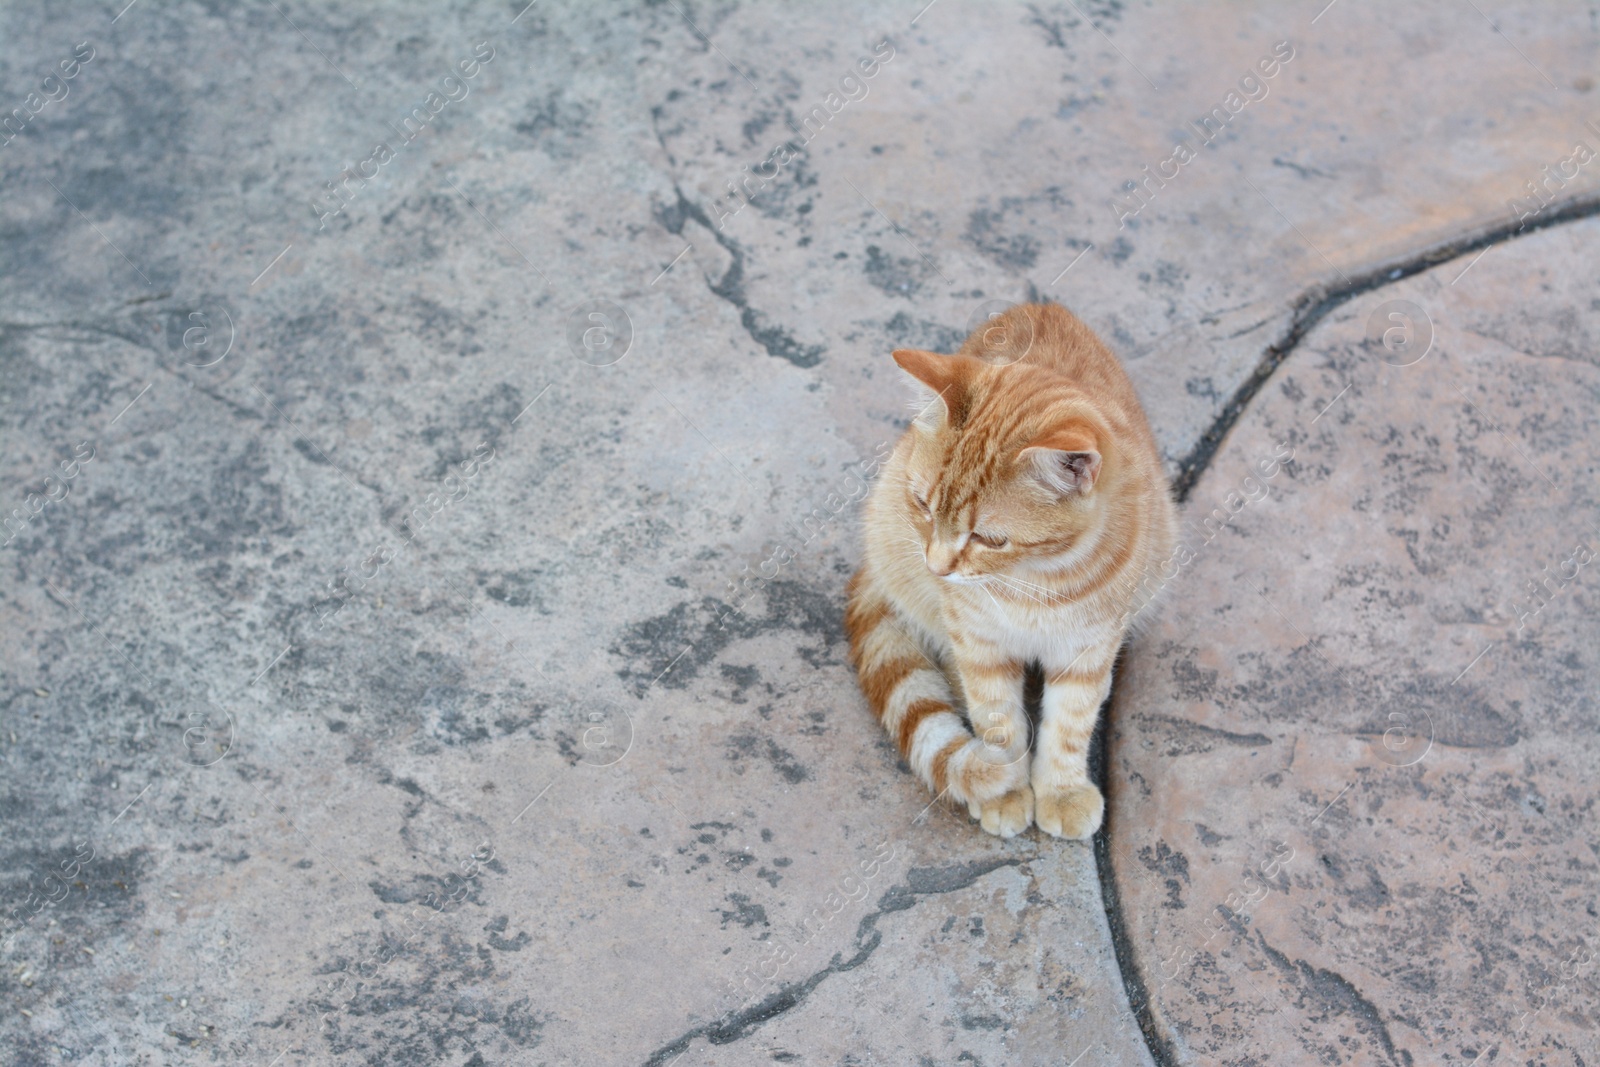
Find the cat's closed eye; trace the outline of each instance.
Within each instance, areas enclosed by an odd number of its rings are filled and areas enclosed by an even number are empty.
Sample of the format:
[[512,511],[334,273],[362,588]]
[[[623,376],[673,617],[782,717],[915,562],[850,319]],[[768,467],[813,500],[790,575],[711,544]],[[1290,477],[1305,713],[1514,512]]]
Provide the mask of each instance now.
[[913,499],[916,505],[925,517],[931,517],[931,512],[927,502],[921,494],[913,493]]
[[997,534],[984,534],[974,531],[970,534],[970,539],[985,547],[994,548],[1004,548],[1009,542],[1007,537]]

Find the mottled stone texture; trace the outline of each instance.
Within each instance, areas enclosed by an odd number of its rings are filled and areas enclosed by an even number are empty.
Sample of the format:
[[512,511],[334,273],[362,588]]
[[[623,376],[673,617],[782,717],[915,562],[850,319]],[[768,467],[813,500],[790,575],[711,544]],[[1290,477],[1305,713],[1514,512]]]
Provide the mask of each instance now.
[[[1161,1030],[1180,1062],[1444,1062],[1593,1063],[1600,1052],[1595,975],[1600,728],[1595,580],[1600,573],[1600,496],[1596,480],[1600,362],[1592,336],[1600,303],[1600,222],[1583,221],[1495,246],[1463,277],[1471,256],[1348,301],[1311,332],[1260,395],[1197,486],[1186,511],[1195,558],[1170,581],[1171,607],[1129,656],[1114,706],[1111,850],[1124,921]],[[1404,300],[1431,320],[1432,350],[1400,353],[1366,341],[1369,321]],[[1290,450],[1293,458],[1265,478],[1256,463]]]
[[[0,6],[0,400],[0,968],[0,1059],[20,1064],[1153,1063],[1327,1059],[1570,1063],[1592,1021],[1593,837],[1582,837],[1595,759],[1586,568],[1515,634],[1517,598],[1593,529],[1594,257],[1580,221],[1507,242],[1508,202],[1566,160],[1596,114],[1591,13],[1536,5],[1185,9],[1116,3],[964,4],[230,4],[119,2]],[[1296,455],[1172,584],[1170,613],[1129,653],[1109,751],[1112,869],[1081,844],[995,839],[927,800],[866,714],[843,656],[842,586],[854,563],[860,465],[899,435],[908,414],[891,347],[950,348],[987,309],[1026,298],[1058,299],[1080,313],[1128,360],[1172,469],[1201,475],[1191,508],[1209,508],[1282,439]],[[1272,375],[1273,361],[1326,292],[1484,233],[1497,243],[1454,287],[1470,256],[1339,305]],[[1387,369],[1356,344],[1376,303],[1406,299],[1433,317],[1434,350],[1415,366]],[[1201,924],[1283,841],[1267,894],[1213,938]],[[1587,209],[1596,170],[1551,187],[1533,226]],[[1187,137],[1197,156],[1128,197]],[[1431,730],[1424,759],[1383,745]]]

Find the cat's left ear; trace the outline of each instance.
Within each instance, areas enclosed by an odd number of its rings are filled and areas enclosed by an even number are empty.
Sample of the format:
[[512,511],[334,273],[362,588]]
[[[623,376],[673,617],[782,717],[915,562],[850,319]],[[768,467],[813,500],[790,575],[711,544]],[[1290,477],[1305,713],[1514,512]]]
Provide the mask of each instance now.
[[1087,427],[1075,426],[1056,430],[1021,451],[1019,458],[1029,465],[1039,482],[1059,496],[1086,495],[1092,491],[1101,470],[1102,459],[1095,436]]
[[969,379],[980,362],[971,358],[957,355],[944,355],[922,350],[900,349],[892,351],[892,357],[899,366],[933,393],[938,402],[925,409],[925,415],[935,408],[943,413],[951,425],[959,428],[965,421],[966,401]]

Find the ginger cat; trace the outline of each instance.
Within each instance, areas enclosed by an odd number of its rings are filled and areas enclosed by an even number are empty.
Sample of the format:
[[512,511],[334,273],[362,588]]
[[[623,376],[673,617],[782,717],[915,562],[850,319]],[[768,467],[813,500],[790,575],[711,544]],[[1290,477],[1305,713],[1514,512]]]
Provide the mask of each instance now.
[[[889,457],[867,503],[865,559],[849,585],[846,619],[851,659],[869,703],[915,773],[937,794],[964,803],[986,831],[1008,838],[1036,823],[1052,836],[1087,839],[1102,825],[1104,799],[1087,774],[1088,747],[1100,706],[1109,691],[1115,658],[1153,575],[1172,558],[1178,523],[1158,451],[1131,383],[1116,358],[1086,325],[1061,306],[1016,306],[975,330],[955,356],[899,349],[893,359],[933,394]],[[1031,662],[1042,666],[1045,684],[1037,739],[1023,704],[1024,673]]]

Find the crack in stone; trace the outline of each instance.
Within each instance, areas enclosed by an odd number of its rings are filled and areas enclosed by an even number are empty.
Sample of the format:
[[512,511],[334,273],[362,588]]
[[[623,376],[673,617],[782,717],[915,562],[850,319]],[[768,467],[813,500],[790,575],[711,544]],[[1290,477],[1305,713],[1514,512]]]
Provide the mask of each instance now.
[[[164,353],[137,331],[124,332],[110,325],[82,320],[64,320],[33,323],[9,321],[0,321],[0,334],[10,331],[30,333],[52,330],[74,330],[124,341],[133,346],[154,354],[157,358],[156,369],[187,385],[230,410],[235,416],[260,422],[266,421],[260,412],[244,406],[225,396],[215,388],[185,375],[169,364]],[[156,294],[124,302],[125,307],[165,298],[171,294]],[[368,488],[375,488],[364,481]]]
[[818,364],[827,348],[820,345],[803,345],[781,326],[769,324],[764,314],[749,305],[744,288],[744,254],[737,244],[714,226],[704,209],[689,200],[675,182],[677,203],[656,213],[658,220],[672,234],[682,236],[685,222],[691,220],[702,226],[730,257],[730,264],[719,280],[706,279],[711,292],[739,309],[741,322],[749,335],[771,355],[785,360],[800,368],[808,368]]
[[1557,209],[1542,212],[1532,223],[1506,222],[1433,245],[1420,252],[1386,262],[1334,285],[1315,285],[1295,301],[1292,319],[1283,337],[1268,347],[1254,370],[1237,389],[1187,455],[1180,460],[1173,488],[1177,501],[1184,502],[1245,409],[1301,341],[1329,313],[1355,297],[1419,273],[1458,257],[1535,231],[1600,214],[1600,195],[1572,199]]
[[32,323],[5,321],[0,321],[0,330],[24,332],[36,332],[54,329],[73,330],[115,338],[159,355],[159,350],[141,334],[131,330],[124,332],[103,323],[79,320],[65,320],[52,322]]
[[645,1062],[644,1067],[661,1067],[683,1053],[696,1038],[704,1037],[712,1045],[728,1044],[744,1038],[765,1023],[801,1005],[813,990],[831,975],[852,970],[866,962],[881,944],[883,933],[876,928],[880,917],[912,908],[922,897],[944,894],[968,888],[985,876],[1001,868],[1022,866],[1024,857],[983,859],[945,867],[914,868],[907,873],[906,884],[891,887],[881,896],[876,909],[861,918],[855,936],[856,951],[848,960],[836,952],[827,966],[802,980],[785,985],[756,1004],[690,1030],[657,1049]]
[[1558,353],[1542,353],[1526,351],[1504,338],[1462,325],[1456,326],[1462,333],[1469,334],[1499,346],[1518,356],[1535,360],[1554,360],[1573,363],[1591,369],[1597,366],[1596,362]]
[[1141,971],[1123,912],[1112,860],[1111,844],[1115,807],[1110,786],[1108,743],[1108,725],[1117,690],[1117,681],[1125,676],[1126,645],[1119,655],[1113,677],[1113,686],[1101,708],[1091,740],[1090,772],[1105,798],[1102,828],[1092,839],[1097,874],[1112,947],[1127,1002],[1152,1060],[1159,1067],[1175,1067],[1179,1063],[1175,1048],[1156,1025],[1150,994]]
[[[672,185],[678,199],[674,205],[657,211],[657,219],[672,234],[682,236],[685,221],[692,220],[702,226],[730,257],[730,265],[717,281],[706,280],[713,294],[727,301],[739,310],[741,323],[752,338],[771,355],[788,361],[799,368],[809,368],[819,363],[827,347],[820,345],[803,345],[781,326],[769,324],[763,314],[749,305],[744,289],[744,253],[735,242],[713,225],[705,210],[689,200],[675,179]],[[661,110],[659,106],[652,110],[652,126],[658,142],[670,165],[677,163],[660,129]]]

